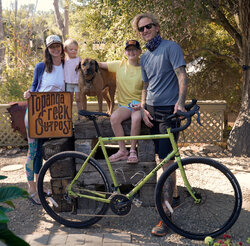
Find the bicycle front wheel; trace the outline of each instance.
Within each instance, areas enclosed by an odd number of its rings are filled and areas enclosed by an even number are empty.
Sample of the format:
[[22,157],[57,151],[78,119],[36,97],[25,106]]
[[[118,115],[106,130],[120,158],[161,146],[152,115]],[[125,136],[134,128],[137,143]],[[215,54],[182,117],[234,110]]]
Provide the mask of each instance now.
[[[183,236],[191,239],[202,240],[207,236],[215,237],[224,233],[234,224],[240,214],[242,203],[242,193],[238,182],[230,170],[220,163],[211,159],[205,158],[187,158],[182,160],[182,164],[186,174],[187,178],[196,197],[200,199],[200,203],[196,203],[187,190],[182,177],[180,171],[176,162],[172,165],[162,174],[156,187],[155,193],[156,205],[160,215],[165,223],[175,232]],[[167,208],[167,204],[164,198],[166,183],[167,181],[174,172],[176,173],[176,182],[181,201],[180,205],[173,209],[171,214]]]
[[[87,227],[99,221],[106,212],[109,206],[109,204],[90,199],[70,196],[67,191],[67,188],[86,159],[88,157],[83,153],[72,151],[66,151],[55,155],[48,159],[40,171],[38,181],[38,194],[43,207],[50,216],[59,223],[69,227],[82,228]],[[106,198],[111,189],[106,175],[101,166],[94,159],[90,158],[86,167],[72,187],[72,191],[81,194],[90,195],[88,196]]]

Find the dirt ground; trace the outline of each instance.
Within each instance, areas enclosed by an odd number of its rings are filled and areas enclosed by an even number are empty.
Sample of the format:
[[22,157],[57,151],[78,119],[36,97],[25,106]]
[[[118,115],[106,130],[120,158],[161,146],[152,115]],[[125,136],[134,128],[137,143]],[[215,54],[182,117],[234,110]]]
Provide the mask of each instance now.
[[[149,243],[162,243],[162,245],[203,245],[203,243],[186,239],[170,231],[168,236],[161,238],[152,237],[150,234],[152,226],[156,224],[158,219],[154,208],[150,207],[133,208],[131,213],[125,217],[108,219],[104,218],[97,224],[87,229],[74,229],[61,226],[47,215],[41,206],[33,205],[28,199],[19,199],[14,201],[16,209],[8,214],[10,221],[8,225],[13,232],[20,235],[30,234],[34,232],[44,233],[50,231],[65,231],[75,233],[122,232],[126,232],[131,233],[134,242]],[[181,149],[182,156],[208,156],[221,162],[229,168],[235,175],[240,183],[243,195],[243,207],[239,218],[235,224],[228,232],[232,237],[232,241],[238,242],[240,241],[245,242],[250,235],[250,158],[242,157],[236,157],[232,158],[228,152],[215,146],[211,146],[207,148],[203,146],[188,146]],[[1,181],[0,186],[7,185],[14,185],[27,189],[26,176],[24,170],[24,166],[26,158],[27,149],[0,149],[0,174],[9,177]]]

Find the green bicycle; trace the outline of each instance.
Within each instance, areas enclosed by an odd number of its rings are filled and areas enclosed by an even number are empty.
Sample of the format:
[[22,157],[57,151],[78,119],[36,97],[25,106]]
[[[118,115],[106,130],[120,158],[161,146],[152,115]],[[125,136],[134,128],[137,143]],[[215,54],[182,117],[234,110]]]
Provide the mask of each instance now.
[[[106,216],[124,216],[129,213],[133,204],[140,206],[140,201],[136,198],[136,194],[144,184],[160,170],[171,158],[175,157],[176,162],[164,171],[157,182],[155,190],[155,202],[158,212],[162,219],[174,232],[191,239],[202,240],[207,236],[216,237],[231,228],[239,216],[242,204],[242,194],[238,181],[229,169],[217,161],[208,158],[194,157],[181,159],[178,148],[174,138],[173,132],[182,131],[190,125],[192,116],[198,112],[199,108],[194,99],[191,104],[185,106],[187,112],[179,112],[163,119],[169,127],[172,119],[182,116],[182,120],[186,119],[185,125],[175,128],[167,127],[167,134],[114,137],[102,137],[96,122],[96,117],[107,115],[104,113],[84,111],[79,111],[80,114],[85,116],[94,122],[98,137],[98,141],[89,155],[75,151],[66,151],[56,154],[46,161],[39,174],[38,183],[38,194],[43,207],[50,216],[59,223],[69,227],[82,228],[91,226]],[[108,157],[105,143],[112,141],[137,139],[141,140],[169,138],[174,149],[165,159],[146,175],[126,194],[122,194],[114,171]],[[165,188],[173,173],[176,173],[177,186],[181,201],[178,207],[172,208],[168,200],[164,198],[166,193]],[[100,145],[110,174],[111,181],[100,164],[92,157]],[[112,212],[107,213],[109,207]]]

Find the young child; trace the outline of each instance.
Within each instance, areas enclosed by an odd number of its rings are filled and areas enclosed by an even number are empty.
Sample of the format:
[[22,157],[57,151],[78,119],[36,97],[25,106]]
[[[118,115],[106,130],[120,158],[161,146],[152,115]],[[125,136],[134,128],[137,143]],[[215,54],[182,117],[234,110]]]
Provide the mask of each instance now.
[[[127,60],[116,61],[110,62],[102,62],[98,63],[100,67],[116,73],[117,87],[117,92],[118,108],[111,116],[111,125],[115,136],[124,136],[124,132],[121,123],[125,120],[131,118],[131,136],[139,135],[141,127],[141,115],[140,108],[141,94],[143,86],[142,77],[141,78],[140,56],[142,52],[139,42],[135,40],[130,40],[126,42],[125,51],[125,56],[129,59]],[[131,145],[130,152],[126,149],[124,141],[118,141],[119,147],[119,151],[108,158],[112,162],[123,160],[127,160],[127,163],[137,163],[138,159],[136,151],[136,140],[132,140]]]
[[78,85],[78,81],[79,73],[75,71],[76,66],[80,63],[80,59],[77,55],[78,51],[78,42],[75,40],[71,39],[67,39],[64,44],[64,49],[66,56],[65,62],[64,69],[65,87],[67,92],[71,92],[72,94],[72,102],[73,104],[74,94],[75,92],[75,100],[77,105],[77,109],[80,110],[81,109],[80,98],[80,91]]

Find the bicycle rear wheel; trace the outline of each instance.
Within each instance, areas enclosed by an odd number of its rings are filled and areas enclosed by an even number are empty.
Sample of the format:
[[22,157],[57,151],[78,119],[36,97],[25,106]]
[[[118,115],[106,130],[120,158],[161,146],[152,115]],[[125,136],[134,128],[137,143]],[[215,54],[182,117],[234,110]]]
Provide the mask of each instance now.
[[[195,203],[193,198],[191,197],[184,184],[180,171],[176,162],[172,165],[162,174],[156,187],[155,193],[156,205],[160,215],[165,223],[175,232],[183,236],[191,239],[202,240],[207,236],[215,237],[227,231],[235,222],[240,214],[242,203],[242,193],[238,182],[230,170],[220,163],[211,159],[205,158],[187,158],[181,160],[188,180],[197,198],[201,199],[200,203]],[[181,201],[180,205],[176,207],[171,215],[167,208],[166,203],[164,200],[164,188],[166,185],[166,180],[176,171],[177,186]]]
[[[67,192],[67,187],[75,176],[77,169],[78,171],[88,156],[83,153],[72,151],[65,151],[53,156],[48,160],[46,162],[40,171],[38,181],[38,194],[43,207],[50,216],[59,223],[69,227],[82,228],[87,227],[99,221],[106,212],[109,206],[109,204],[85,198],[75,197],[70,197]],[[90,158],[86,167],[72,187],[72,191],[82,194],[93,196],[97,196],[92,191],[99,191],[105,199],[108,195],[107,194],[111,189],[106,175],[101,166],[94,159]]]

